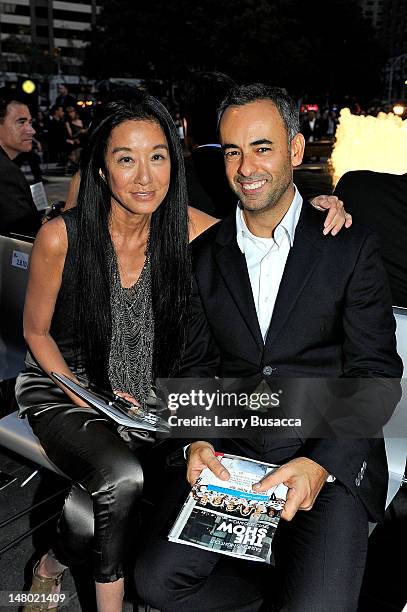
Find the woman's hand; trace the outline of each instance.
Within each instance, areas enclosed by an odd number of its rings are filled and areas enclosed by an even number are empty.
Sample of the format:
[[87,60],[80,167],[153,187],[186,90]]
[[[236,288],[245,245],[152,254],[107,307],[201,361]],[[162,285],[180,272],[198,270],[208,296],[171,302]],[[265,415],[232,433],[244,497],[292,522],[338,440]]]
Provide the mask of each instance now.
[[131,395],[128,393],[122,391],[116,390],[114,390],[113,393],[118,396],[133,404],[135,406],[139,408],[141,407],[140,403]]
[[326,235],[330,232],[334,237],[345,225],[345,228],[349,228],[352,224],[352,216],[345,211],[344,204],[337,196],[320,195],[310,200],[312,206],[318,210],[322,211],[329,210],[325,220],[323,234]]

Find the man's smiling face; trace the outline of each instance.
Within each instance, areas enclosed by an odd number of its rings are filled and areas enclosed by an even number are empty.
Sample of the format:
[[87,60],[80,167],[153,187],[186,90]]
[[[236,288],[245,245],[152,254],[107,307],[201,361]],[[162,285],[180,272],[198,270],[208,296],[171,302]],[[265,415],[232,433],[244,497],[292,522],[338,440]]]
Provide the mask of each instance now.
[[[300,161],[293,153],[293,144],[289,145],[287,132],[284,122],[275,105],[269,100],[259,100],[240,106],[230,106],[223,114],[220,124],[220,138],[225,157],[226,174],[231,187],[238,197],[244,209],[248,211],[259,212],[274,208],[292,188],[293,165],[298,165]],[[293,140],[294,146],[298,134]]]

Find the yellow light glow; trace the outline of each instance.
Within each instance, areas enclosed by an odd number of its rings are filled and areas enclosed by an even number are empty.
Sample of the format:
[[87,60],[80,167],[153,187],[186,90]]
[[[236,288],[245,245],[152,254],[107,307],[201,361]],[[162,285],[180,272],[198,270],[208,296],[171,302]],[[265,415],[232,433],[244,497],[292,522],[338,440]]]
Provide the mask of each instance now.
[[36,86],[34,82],[30,80],[25,80],[22,84],[22,88],[25,94],[32,94],[36,90]]
[[399,116],[403,115],[404,111],[405,111],[405,107],[403,105],[399,104],[398,104],[394,106],[393,109],[394,114],[399,115]]
[[403,174],[407,172],[407,120],[403,120],[392,113],[379,113],[377,117],[352,115],[348,108],[341,110],[339,123],[336,133],[336,140],[330,161],[333,167],[334,185],[344,173],[353,170],[370,170],[378,172],[386,172],[394,174]]

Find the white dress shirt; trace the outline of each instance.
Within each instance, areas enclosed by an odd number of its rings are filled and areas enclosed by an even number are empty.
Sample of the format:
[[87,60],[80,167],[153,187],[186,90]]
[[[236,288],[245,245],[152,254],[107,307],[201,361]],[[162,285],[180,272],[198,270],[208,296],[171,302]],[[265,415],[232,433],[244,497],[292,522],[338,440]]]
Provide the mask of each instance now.
[[237,243],[246,260],[256,311],[262,335],[265,340],[270,323],[284,270],[289,252],[293,244],[295,233],[301,210],[303,200],[295,185],[295,194],[292,202],[287,212],[275,230],[273,238],[261,238],[251,233],[246,224],[242,208],[238,205],[236,213]]

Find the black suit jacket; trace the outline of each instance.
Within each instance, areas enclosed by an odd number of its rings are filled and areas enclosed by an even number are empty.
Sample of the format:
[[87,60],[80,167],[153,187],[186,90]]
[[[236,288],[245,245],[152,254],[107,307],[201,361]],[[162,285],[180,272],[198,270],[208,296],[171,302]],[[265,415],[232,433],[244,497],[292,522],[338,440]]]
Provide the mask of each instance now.
[[365,223],[381,236],[381,250],[383,261],[389,276],[393,305],[407,307],[407,254],[406,243],[407,221],[407,174],[398,175],[368,171],[354,171],[343,174],[335,189],[335,194],[345,202],[346,207],[352,214],[356,222]]
[[4,150],[0,146],[0,234],[7,234],[10,232],[31,236],[35,236],[40,226],[40,218],[32,198],[29,186],[21,170],[8,156]]
[[[304,201],[296,230],[294,243],[287,260],[266,341],[262,340],[244,256],[237,245],[234,214],[211,228],[193,242],[193,254],[196,285],[191,316],[190,341],[186,353],[182,375],[193,377],[217,375],[224,378],[243,377],[272,382],[273,377],[383,377],[376,386],[383,412],[383,423],[388,419],[399,398],[399,384],[386,377],[401,377],[402,363],[396,352],[395,327],[386,275],[379,256],[376,237],[370,230],[356,225],[335,237],[322,235],[324,217]],[[302,439],[301,455],[313,459],[344,483],[353,494],[360,496],[373,520],[380,520],[383,516],[387,482],[387,467],[383,439],[319,439]]]

